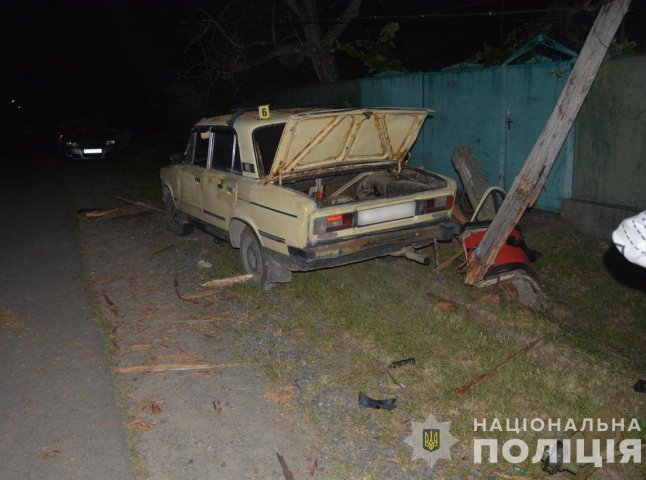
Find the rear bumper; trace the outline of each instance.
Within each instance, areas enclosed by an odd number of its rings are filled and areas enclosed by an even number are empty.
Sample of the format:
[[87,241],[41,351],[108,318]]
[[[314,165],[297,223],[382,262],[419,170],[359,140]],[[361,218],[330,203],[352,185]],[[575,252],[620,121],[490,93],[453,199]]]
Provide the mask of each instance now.
[[442,241],[450,241],[454,235],[459,234],[460,226],[446,219],[437,222],[421,224],[377,234],[370,234],[304,248],[288,247],[289,255],[280,254],[274,251],[268,251],[272,259],[293,271],[303,271],[338,266],[391,254],[411,245],[420,248],[429,244],[435,239]]

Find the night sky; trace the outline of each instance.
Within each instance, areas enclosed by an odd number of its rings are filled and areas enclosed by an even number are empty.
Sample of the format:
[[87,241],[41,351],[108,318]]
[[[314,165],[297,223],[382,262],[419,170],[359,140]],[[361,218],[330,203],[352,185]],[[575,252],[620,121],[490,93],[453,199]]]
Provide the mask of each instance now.
[[[3,68],[0,98],[4,130],[11,129],[15,123],[53,125],[66,119],[86,117],[102,118],[113,126],[162,129],[169,127],[181,88],[178,80],[187,64],[187,45],[199,7],[215,13],[229,2],[213,1],[47,1],[4,2],[0,23]],[[466,60],[487,43],[497,48],[514,28],[542,19],[544,10],[551,5],[572,7],[571,20],[587,31],[596,12],[584,12],[580,7],[585,2],[485,0],[398,0],[364,0],[358,18],[350,24],[341,38],[345,41],[376,37],[387,21],[399,21],[400,29],[395,40],[395,54],[407,72],[441,68]],[[261,89],[268,92],[290,85],[317,81],[306,61],[291,70],[275,60],[260,71],[251,71],[241,75],[236,93],[228,92],[226,83],[211,98],[208,114],[218,108],[229,109],[237,102],[242,104],[251,91]],[[355,78],[369,74],[361,64],[340,53],[335,57],[343,78]],[[346,5],[347,0],[320,0],[322,18],[331,19]],[[628,18],[627,23],[640,24],[644,1],[634,1],[632,10],[639,11]],[[235,16],[227,20],[233,23],[249,20]],[[252,6],[258,2],[239,0]],[[499,11],[520,13],[498,15]],[[253,28],[269,28],[266,23]],[[567,45],[578,51],[579,45]]]

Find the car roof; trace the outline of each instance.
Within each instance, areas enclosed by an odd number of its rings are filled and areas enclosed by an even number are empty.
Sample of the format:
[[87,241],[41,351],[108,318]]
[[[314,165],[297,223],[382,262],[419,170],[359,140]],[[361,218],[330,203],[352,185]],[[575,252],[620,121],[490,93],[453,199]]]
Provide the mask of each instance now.
[[215,126],[228,126],[229,121],[233,118],[236,128],[247,128],[252,129],[260,126],[286,122],[293,115],[307,113],[316,113],[328,111],[337,111],[346,109],[320,108],[283,108],[281,109],[271,110],[270,118],[266,119],[259,119],[257,109],[242,111],[235,111],[231,113],[207,118],[202,118],[194,127]]

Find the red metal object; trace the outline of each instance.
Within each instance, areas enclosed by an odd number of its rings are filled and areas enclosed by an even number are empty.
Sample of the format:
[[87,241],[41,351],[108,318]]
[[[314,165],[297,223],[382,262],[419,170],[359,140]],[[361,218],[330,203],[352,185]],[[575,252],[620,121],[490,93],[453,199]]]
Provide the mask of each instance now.
[[[488,270],[483,280],[490,280],[495,278],[501,274],[505,274],[515,270],[523,271],[531,276],[535,276],[531,264],[535,259],[536,253],[529,250],[524,241],[520,231],[517,226],[512,231],[507,240],[507,241],[498,254],[493,264]],[[467,260],[469,260],[480,243],[486,232],[490,222],[480,222],[482,223],[466,224],[462,237],[464,247]]]
[[[521,247],[509,243],[517,243],[522,240],[521,235],[517,228],[514,228],[509,237],[513,240],[507,242],[503,247],[497,256],[493,265],[494,267],[512,263],[523,263],[529,266],[531,263],[526,253]],[[463,238],[467,257],[469,259],[486,233],[487,228],[479,228],[473,231],[465,230]]]
[[[538,252],[532,250],[526,245],[519,227],[515,226],[512,230],[505,243],[500,250],[491,266],[487,271],[480,283],[507,277],[514,274],[525,273],[534,278],[535,274],[531,266],[538,256]],[[475,209],[470,223],[466,223],[461,237],[467,261],[470,261],[473,254],[480,244],[492,221],[475,221],[480,210],[483,206],[485,200],[489,195],[498,194],[504,198],[505,194],[500,187],[489,187],[482,197],[478,205]]]

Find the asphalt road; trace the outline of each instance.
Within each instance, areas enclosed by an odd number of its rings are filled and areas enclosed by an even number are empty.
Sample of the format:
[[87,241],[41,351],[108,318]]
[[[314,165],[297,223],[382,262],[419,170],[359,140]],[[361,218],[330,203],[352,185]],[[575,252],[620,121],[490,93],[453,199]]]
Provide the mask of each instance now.
[[0,218],[2,222],[0,233],[0,476],[3,480],[22,479],[124,479],[135,478],[129,461],[123,417],[116,405],[116,398],[98,325],[93,320],[93,310],[84,288],[79,246],[63,185],[61,168],[54,163],[3,159],[3,173],[0,179]]

